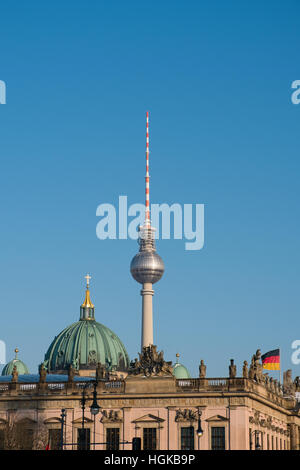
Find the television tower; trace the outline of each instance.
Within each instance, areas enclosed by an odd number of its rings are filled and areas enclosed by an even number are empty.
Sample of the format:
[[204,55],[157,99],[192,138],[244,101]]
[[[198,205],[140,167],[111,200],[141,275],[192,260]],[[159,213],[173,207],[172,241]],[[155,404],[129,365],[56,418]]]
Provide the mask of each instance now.
[[139,251],[134,257],[131,262],[130,269],[133,278],[143,286],[141,291],[142,299],[142,322],[141,345],[141,350],[145,347],[153,345],[153,313],[152,298],[154,294],[153,288],[153,284],[160,280],[164,272],[164,264],[162,259],[156,252],[154,236],[155,229],[151,226],[150,208],[149,175],[149,114],[147,111],[146,116],[146,157],[145,198],[145,220],[144,225],[139,227],[139,237],[138,241],[140,246]]

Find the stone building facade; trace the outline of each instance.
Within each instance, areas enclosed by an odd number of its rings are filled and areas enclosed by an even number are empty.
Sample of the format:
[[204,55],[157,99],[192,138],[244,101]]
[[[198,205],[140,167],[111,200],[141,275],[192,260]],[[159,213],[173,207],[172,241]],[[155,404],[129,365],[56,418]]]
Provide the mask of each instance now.
[[[16,375],[8,382],[0,381],[0,446],[8,448],[14,444],[8,441],[17,439],[16,428],[25,429],[26,440],[22,448],[55,449],[62,447],[66,450],[80,449],[84,445],[89,450],[132,450],[132,440],[137,437],[141,439],[141,449],[172,450],[248,450],[252,449],[275,450],[300,450],[300,408],[295,396],[298,386],[288,378],[283,387],[269,380],[266,375],[243,369],[243,377],[236,377],[234,370],[229,368],[229,378],[207,378],[200,368],[199,378],[177,379],[170,373],[169,363],[153,361],[147,369],[141,359],[133,367],[125,379],[97,376],[97,381],[70,374],[56,381],[42,369],[36,381],[24,382]],[[95,416],[90,409],[95,393],[100,410]],[[83,390],[86,402],[83,416],[82,404]],[[199,419],[203,433],[198,437]],[[65,414],[62,427],[62,409]]]

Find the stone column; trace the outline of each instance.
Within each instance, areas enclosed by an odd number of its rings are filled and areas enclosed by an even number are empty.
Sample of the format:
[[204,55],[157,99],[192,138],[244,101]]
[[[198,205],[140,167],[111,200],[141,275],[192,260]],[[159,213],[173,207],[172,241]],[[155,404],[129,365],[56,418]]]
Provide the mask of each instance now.
[[132,450],[132,440],[135,435],[134,430],[131,424],[131,407],[123,407],[122,411],[123,413],[123,421],[121,424],[121,436],[122,442],[126,441],[130,442],[128,444],[124,444],[120,445],[120,450]]
[[290,450],[299,450],[299,436],[298,427],[296,424],[292,423],[290,425]]
[[230,444],[230,450],[244,450],[249,448],[249,425],[247,409],[245,406],[228,405],[228,412],[229,425],[228,440],[228,450]]
[[[74,433],[74,429],[73,427],[74,413],[74,409],[65,407],[64,407],[62,403],[62,408],[64,408],[66,413],[64,428],[64,443],[73,443],[77,442],[77,434],[76,429]],[[77,446],[75,444],[74,449],[72,445],[66,445],[63,450],[76,450]],[[61,409],[58,414],[61,415]]]
[[176,406],[168,406],[167,409],[167,413],[168,413],[166,422],[167,432],[167,445],[168,449],[165,450],[174,450],[178,449],[178,433],[177,431],[178,427],[176,421],[175,423],[176,411]]

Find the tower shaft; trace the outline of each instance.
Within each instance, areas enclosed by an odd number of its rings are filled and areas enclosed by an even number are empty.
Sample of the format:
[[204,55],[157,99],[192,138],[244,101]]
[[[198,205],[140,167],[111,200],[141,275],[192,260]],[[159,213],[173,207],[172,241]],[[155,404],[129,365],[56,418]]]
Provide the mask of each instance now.
[[152,300],[154,293],[152,287],[152,283],[144,283],[141,291],[142,299],[142,320],[141,343],[141,351],[143,351],[143,347],[147,347],[153,344],[153,305]]

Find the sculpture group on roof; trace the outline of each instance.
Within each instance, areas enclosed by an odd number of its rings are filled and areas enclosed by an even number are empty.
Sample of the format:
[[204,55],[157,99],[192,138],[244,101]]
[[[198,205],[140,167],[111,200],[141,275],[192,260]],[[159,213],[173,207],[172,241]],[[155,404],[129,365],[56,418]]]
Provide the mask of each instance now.
[[128,374],[133,375],[157,376],[172,376],[173,372],[172,361],[167,362],[164,360],[164,356],[163,351],[157,352],[157,346],[151,345],[143,348],[142,353],[139,353],[139,361],[137,358],[131,363],[131,367]]

